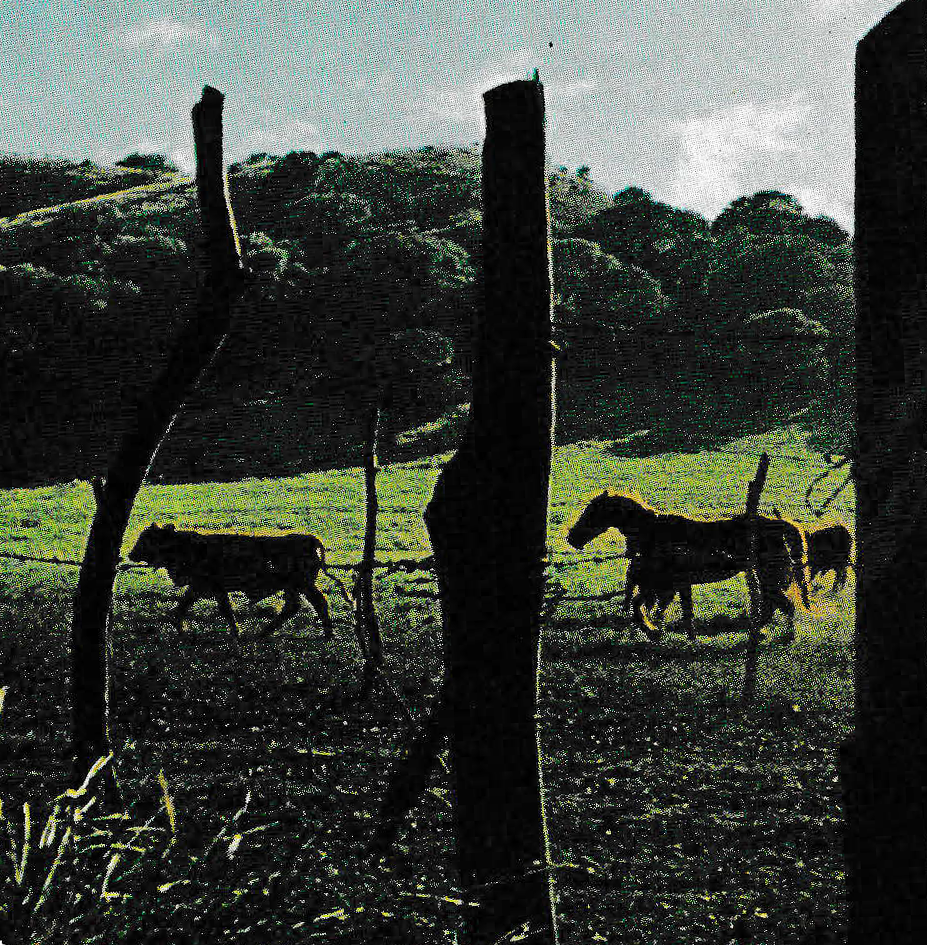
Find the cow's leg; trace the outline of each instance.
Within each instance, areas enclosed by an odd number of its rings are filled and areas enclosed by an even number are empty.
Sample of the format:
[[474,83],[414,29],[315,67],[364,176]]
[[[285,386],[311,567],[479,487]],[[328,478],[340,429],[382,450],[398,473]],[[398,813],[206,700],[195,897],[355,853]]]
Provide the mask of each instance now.
[[260,639],[268,636],[281,626],[288,619],[300,611],[300,595],[298,590],[292,587],[285,590],[285,600],[284,605],[280,612],[273,618],[268,623],[259,634]]
[[323,627],[325,640],[330,640],[333,636],[333,627],[328,600],[318,587],[314,584],[306,584],[303,589],[303,593],[317,614]]
[[679,587],[680,600],[683,618],[682,623],[689,639],[694,641],[696,637],[694,626],[694,616],[693,609],[692,588],[692,584],[684,584]]
[[227,591],[223,589],[217,589],[214,593],[220,614],[225,618],[228,623],[233,634],[233,643],[236,653],[240,655],[240,634],[229,597]]
[[180,633],[183,631],[183,621],[190,608],[200,595],[192,586],[185,591],[169,619]]

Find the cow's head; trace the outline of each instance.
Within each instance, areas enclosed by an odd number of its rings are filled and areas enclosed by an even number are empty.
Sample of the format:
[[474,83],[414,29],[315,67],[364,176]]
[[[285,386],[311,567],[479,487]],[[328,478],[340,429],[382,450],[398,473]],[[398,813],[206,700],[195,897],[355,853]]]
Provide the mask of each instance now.
[[153,523],[142,532],[133,548],[128,555],[129,560],[137,562],[142,561],[155,565],[160,561],[166,544],[165,540],[174,533],[174,526],[170,524],[163,527]]

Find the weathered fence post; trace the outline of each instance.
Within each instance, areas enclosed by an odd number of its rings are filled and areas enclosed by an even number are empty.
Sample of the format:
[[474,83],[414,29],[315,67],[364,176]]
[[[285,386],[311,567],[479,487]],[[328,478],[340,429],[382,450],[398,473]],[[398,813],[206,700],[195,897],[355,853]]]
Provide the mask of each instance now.
[[849,945],[879,942],[912,945],[927,938],[927,608],[927,444],[925,440],[925,381],[927,370],[927,1],[907,0],[892,11],[858,44],[856,64],[857,452],[854,470],[857,499],[856,703],[855,734],[843,745],[842,760],[846,825],[845,859],[849,908]]
[[756,475],[748,486],[745,516],[750,530],[750,567],[747,572],[747,579],[751,603],[750,627],[741,704],[748,705],[752,702],[755,690],[758,661],[758,651],[761,628],[760,622],[763,606],[761,586],[758,577],[758,508],[768,471],[770,461],[767,452],[762,452]]
[[192,114],[197,166],[196,176],[208,261],[205,283],[196,310],[182,330],[164,368],[147,396],[139,401],[136,414],[108,470],[105,482],[94,486],[97,505],[80,572],[73,607],[71,669],[72,733],[76,777],[82,780],[94,760],[110,751],[109,722],[109,622],[115,574],[124,535],[134,501],[154,456],[187,395],[223,341],[229,326],[231,304],[243,287],[243,266],[222,163],[222,94],[207,85]]
[[545,822],[537,724],[540,615],[544,594],[544,571],[553,421],[550,231],[544,158],[544,89],[536,80],[506,83],[485,93],[486,136],[483,154],[483,227],[485,302],[476,327],[471,417],[463,445],[440,473],[425,518],[435,555],[444,627],[446,717],[449,730],[459,871],[466,896],[480,905],[467,918],[464,936],[468,945],[498,942],[506,933],[517,932],[525,943],[556,943],[557,935]]
[[355,614],[356,632],[367,666],[368,676],[372,667],[382,662],[382,643],[373,594],[373,577],[375,564],[378,506],[376,483],[378,470],[377,459],[377,449],[381,410],[378,397],[376,402],[371,406],[368,415],[364,457],[365,499],[366,518],[363,551],[355,588],[356,609]]

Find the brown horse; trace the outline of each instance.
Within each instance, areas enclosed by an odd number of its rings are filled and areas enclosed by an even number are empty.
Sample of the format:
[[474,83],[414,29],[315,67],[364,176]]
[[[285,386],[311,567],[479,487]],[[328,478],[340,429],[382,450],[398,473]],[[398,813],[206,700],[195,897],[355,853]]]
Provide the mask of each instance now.
[[[577,550],[613,526],[626,537],[630,561],[625,596],[647,637],[658,639],[662,634],[643,609],[656,603],[664,610],[678,592],[681,597],[684,627],[690,639],[695,639],[691,585],[721,581],[751,570],[750,527],[745,515],[717,521],[701,521],[677,515],[659,513],[626,495],[610,495],[606,490],[589,503],[566,538]],[[802,531],[791,522],[757,516],[757,576],[760,594],[760,621],[767,624],[778,610],[785,612],[789,625],[789,637],[793,638],[795,606],[784,592],[797,582],[803,604],[809,609],[806,544]],[[632,600],[633,587],[639,588]]]

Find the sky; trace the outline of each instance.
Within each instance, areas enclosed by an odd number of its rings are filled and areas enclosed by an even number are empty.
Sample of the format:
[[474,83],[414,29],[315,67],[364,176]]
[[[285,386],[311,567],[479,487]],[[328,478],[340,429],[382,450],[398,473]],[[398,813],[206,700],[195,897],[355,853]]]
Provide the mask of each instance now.
[[894,0],[497,0],[214,0],[208,3],[161,0],[0,0],[0,151],[112,163],[133,151],[166,153],[183,171],[193,169],[190,109],[207,83],[225,93],[225,148],[228,162],[262,151],[278,154],[301,150],[365,153],[430,144],[470,145],[483,139],[482,92],[503,81],[528,78],[537,67],[546,92],[548,157],[553,166],[590,166],[592,179],[610,193],[637,184],[657,198],[713,217],[734,198],[766,188],[793,193],[811,214],[826,213],[851,229],[853,204],[853,60],[857,41],[895,5]]

